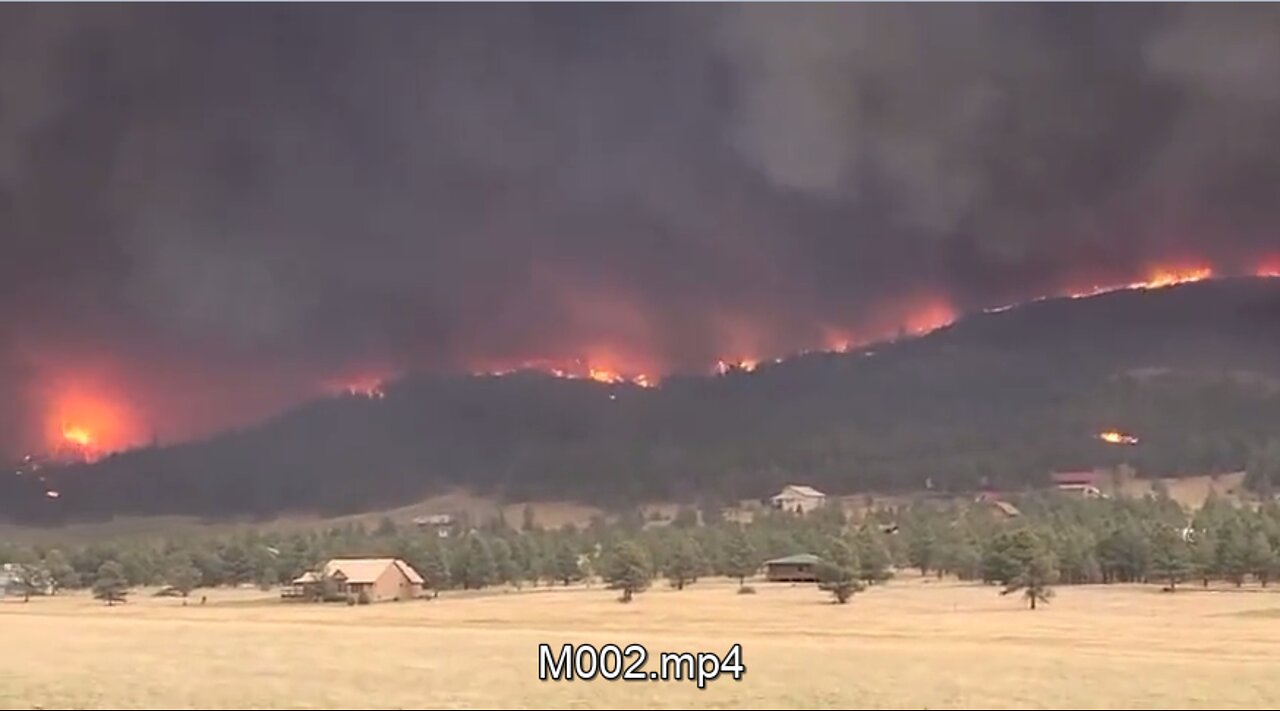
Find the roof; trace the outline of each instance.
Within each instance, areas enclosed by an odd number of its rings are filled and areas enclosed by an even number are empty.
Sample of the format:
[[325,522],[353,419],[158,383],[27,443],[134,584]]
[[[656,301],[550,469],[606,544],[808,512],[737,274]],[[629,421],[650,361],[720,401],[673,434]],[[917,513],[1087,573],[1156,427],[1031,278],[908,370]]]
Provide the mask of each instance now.
[[307,571],[293,580],[292,584],[306,584],[319,582],[318,578],[315,573],[311,571]]
[[821,557],[811,554],[806,553],[802,554],[796,554],[767,561],[763,565],[816,564],[821,562]]
[[376,581],[386,570],[390,566],[394,566],[412,582],[416,584],[423,584],[423,579],[413,568],[403,561],[392,558],[366,558],[362,559],[334,559],[325,564],[325,574],[332,576],[340,573],[349,584],[370,584]]
[[1052,481],[1057,484],[1093,484],[1102,477],[1098,472],[1090,471],[1070,471],[1068,472],[1053,472],[1051,475]]
[[1015,517],[1020,515],[1020,511],[1013,505],[1006,501],[997,500],[997,501],[990,502],[1003,513],[1008,516]]
[[825,494],[811,487],[802,485],[788,485],[778,494],[774,498],[785,495],[789,493],[805,497],[824,498]]

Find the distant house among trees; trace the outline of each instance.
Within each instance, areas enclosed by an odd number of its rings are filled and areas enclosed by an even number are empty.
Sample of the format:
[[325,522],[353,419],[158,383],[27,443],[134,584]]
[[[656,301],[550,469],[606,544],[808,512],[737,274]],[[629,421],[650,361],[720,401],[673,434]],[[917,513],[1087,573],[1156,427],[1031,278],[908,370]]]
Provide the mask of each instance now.
[[799,485],[787,485],[777,494],[770,498],[771,505],[776,509],[796,513],[808,513],[826,504],[826,494],[809,486]]
[[456,523],[455,517],[450,514],[444,513],[419,516],[413,519],[413,523],[419,528],[424,530],[433,531],[439,538],[447,538],[451,536]]
[[767,561],[763,564],[765,569],[766,579],[771,582],[818,582],[818,568],[822,561],[818,556],[806,553],[788,556]]
[[1103,471],[1088,471],[1052,472],[1051,478],[1055,488],[1059,491],[1078,495],[1087,498],[1099,498],[1103,497],[1102,487],[1107,477]]
[[413,599],[421,596],[427,584],[419,573],[403,560],[392,558],[367,558],[363,559],[334,559],[327,562],[321,571],[309,571],[295,579],[282,597],[313,600],[345,599],[368,603]]

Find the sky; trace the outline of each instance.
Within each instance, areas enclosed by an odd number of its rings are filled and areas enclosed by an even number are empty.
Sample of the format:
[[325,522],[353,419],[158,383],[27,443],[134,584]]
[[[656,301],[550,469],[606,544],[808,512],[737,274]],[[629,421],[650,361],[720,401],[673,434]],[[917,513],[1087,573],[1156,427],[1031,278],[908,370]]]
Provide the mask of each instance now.
[[1141,280],[1157,268],[1212,267],[1216,273],[1250,273],[1280,256],[1277,210],[1280,181],[1280,9],[1267,5],[733,5],[31,5],[0,8],[0,453],[49,446],[69,425],[90,427],[103,447],[192,438],[246,423],[339,386],[409,371],[476,372],[528,364],[662,375],[920,330],[967,311],[1097,285]]

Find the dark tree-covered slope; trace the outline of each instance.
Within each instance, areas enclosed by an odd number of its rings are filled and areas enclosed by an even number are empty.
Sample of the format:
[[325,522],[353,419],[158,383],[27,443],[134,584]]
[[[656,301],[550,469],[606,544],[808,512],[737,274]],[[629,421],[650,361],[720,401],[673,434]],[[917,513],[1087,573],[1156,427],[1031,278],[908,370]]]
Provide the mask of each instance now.
[[[1032,303],[1002,312],[974,315],[931,335],[844,354],[814,354],[727,376],[671,378],[654,390],[561,379],[530,373],[499,377],[421,377],[390,384],[383,399],[341,398],[313,402],[260,425],[197,443],[128,452],[88,465],[47,472],[48,482],[0,476],[0,516],[49,521],[127,513],[265,516],[288,511],[350,511],[393,505],[457,485],[513,498],[575,498],[609,505],[658,498],[758,496],[786,481],[804,481],[835,492],[920,488],[928,477],[938,488],[967,489],[983,481],[1013,487],[1041,483],[1053,469],[1131,462],[1142,473],[1167,475],[1242,468],[1280,431],[1280,280],[1241,279]],[[1139,435],[1137,447],[1106,446],[1095,434],[1113,427]],[[46,499],[45,486],[57,486],[59,499]]]

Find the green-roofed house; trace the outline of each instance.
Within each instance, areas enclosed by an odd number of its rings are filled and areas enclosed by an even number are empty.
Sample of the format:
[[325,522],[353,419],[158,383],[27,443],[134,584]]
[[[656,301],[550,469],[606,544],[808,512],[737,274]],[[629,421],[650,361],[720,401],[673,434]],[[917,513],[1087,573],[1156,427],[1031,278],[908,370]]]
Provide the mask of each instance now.
[[818,569],[821,559],[816,555],[804,553],[788,556],[767,561],[764,564],[767,582],[818,582]]

